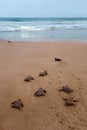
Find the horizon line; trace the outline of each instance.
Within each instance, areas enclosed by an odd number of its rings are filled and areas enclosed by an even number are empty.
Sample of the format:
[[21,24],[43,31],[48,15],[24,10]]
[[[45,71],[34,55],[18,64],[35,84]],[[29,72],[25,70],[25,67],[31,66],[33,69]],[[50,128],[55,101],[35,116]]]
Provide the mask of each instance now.
[[74,16],[68,17],[57,17],[51,16],[53,17],[46,17],[48,16],[44,17],[39,17],[41,16],[37,17],[34,16],[32,17],[25,16],[27,17],[15,16],[10,16],[6,17],[8,16],[2,16],[4,17],[0,16],[0,18],[87,18],[87,16],[76,16],[72,17]]

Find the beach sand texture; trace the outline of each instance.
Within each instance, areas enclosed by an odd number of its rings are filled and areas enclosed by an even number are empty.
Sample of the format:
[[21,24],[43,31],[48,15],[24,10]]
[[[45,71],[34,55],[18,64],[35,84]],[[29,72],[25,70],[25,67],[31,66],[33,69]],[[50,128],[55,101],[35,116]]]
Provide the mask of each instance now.
[[[15,42],[0,41],[0,130],[87,130],[87,42],[79,41],[61,41],[51,42],[53,41],[45,42],[41,41],[35,42]],[[71,96],[75,98],[75,99],[80,100],[76,104],[76,106],[65,106],[63,99]],[[20,110],[15,109],[10,107],[10,103],[20,98],[25,106]],[[59,89],[63,86],[68,84],[74,91],[69,94],[63,92],[59,92]],[[41,87],[47,91],[46,95],[41,97],[34,97],[34,93]],[[24,79],[29,75],[33,76],[35,80],[33,80],[30,82],[25,82]],[[38,76],[40,72],[46,71],[49,74],[43,77]],[[63,60],[60,62],[55,62],[54,59],[55,57]]]

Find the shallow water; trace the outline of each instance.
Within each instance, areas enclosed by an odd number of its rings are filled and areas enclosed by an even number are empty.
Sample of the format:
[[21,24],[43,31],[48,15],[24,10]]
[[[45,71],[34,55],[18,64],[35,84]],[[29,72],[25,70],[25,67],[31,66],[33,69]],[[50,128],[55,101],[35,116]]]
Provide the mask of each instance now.
[[13,40],[24,40],[22,41],[31,40],[51,40],[68,39],[76,39],[87,40],[87,18],[0,18],[0,39]]

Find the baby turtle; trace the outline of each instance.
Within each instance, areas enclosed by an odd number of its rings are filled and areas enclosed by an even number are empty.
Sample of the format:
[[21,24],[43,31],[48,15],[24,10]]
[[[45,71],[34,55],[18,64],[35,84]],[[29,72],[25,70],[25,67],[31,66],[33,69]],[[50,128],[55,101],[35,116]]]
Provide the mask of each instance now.
[[48,75],[47,71],[42,71],[44,72],[40,72],[39,75],[40,76],[44,76]]
[[44,88],[39,88],[34,94],[35,97],[40,96],[45,96],[45,93],[47,93],[46,90],[42,89]]
[[57,60],[57,62],[62,61],[60,58],[54,58],[55,63]]
[[72,92],[74,92],[72,91],[74,90],[69,87],[68,86],[67,84],[66,86],[64,86],[60,89],[59,90],[59,91],[63,91],[67,93],[68,94]]
[[29,76],[25,78],[24,81],[29,82],[31,82],[31,80],[36,80],[31,76]]
[[8,41],[8,43],[11,43],[11,41]]
[[75,106],[75,102],[78,102],[78,100],[74,100],[73,97],[69,97],[71,98],[63,98],[64,101],[65,99],[65,106]]
[[11,107],[16,109],[20,109],[19,110],[23,107],[24,107],[23,103],[22,103],[21,99],[19,99],[11,103]]

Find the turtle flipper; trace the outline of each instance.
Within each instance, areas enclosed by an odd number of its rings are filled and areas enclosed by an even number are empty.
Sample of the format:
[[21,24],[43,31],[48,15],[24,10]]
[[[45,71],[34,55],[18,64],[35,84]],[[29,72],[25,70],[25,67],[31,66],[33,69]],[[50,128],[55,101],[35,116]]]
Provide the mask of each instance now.
[[12,104],[16,103],[15,102],[15,101],[11,103]]
[[13,108],[21,110],[21,107],[11,106]]
[[21,106],[24,107],[23,103],[21,103]]

